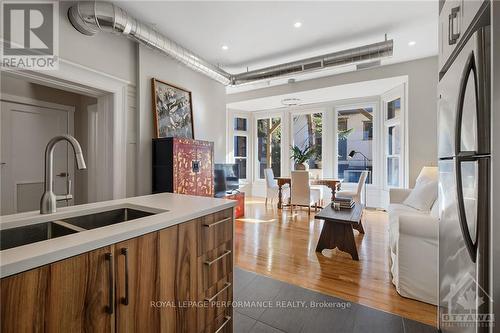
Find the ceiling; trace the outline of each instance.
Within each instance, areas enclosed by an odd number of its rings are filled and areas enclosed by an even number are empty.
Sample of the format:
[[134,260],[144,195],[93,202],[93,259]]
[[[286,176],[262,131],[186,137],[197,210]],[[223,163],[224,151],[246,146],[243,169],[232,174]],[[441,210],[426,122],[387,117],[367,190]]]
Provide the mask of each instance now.
[[234,110],[251,111],[271,110],[272,109],[283,108],[282,100],[285,98],[297,98],[301,100],[301,106],[317,103],[346,100],[356,98],[362,98],[381,95],[390,90],[407,81],[406,76],[388,78],[341,85],[305,91],[291,93],[241,101],[228,104],[227,107]]
[[[437,54],[438,20],[438,1],[399,1],[277,1],[273,2],[263,1],[234,1],[230,2],[218,1],[173,1],[114,1],[114,3],[125,9],[135,17],[154,26],[159,31],[214,64],[219,64],[231,73],[252,69],[330,52],[383,40],[385,33],[396,42],[393,63]],[[299,28],[295,28],[294,23],[300,21],[303,25]],[[409,41],[415,41],[416,45],[412,47],[407,46]],[[227,45],[229,50],[222,50],[222,45]]]

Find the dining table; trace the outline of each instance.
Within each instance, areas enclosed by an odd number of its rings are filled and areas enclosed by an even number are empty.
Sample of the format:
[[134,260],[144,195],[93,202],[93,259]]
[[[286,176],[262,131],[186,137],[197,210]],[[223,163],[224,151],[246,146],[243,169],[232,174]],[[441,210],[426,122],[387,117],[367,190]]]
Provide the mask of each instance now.
[[[310,178],[310,185],[322,185],[328,187],[331,191],[331,201],[334,201],[336,191],[340,190],[341,185],[342,181],[341,179],[331,178]],[[278,209],[282,209],[283,205],[282,194],[282,189],[285,184],[288,184],[291,188],[291,177],[275,177],[278,187]]]

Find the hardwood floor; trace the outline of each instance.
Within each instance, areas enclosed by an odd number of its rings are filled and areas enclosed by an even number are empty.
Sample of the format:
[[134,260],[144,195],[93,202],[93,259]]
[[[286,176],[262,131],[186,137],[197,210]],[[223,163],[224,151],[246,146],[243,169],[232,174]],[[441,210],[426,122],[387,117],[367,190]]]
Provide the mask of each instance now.
[[435,306],[402,297],[397,293],[392,283],[389,268],[389,256],[386,212],[366,210],[364,223],[365,235],[354,232],[360,261],[353,261],[349,254],[338,251],[325,250],[320,254],[315,252],[323,221],[314,220],[314,213],[309,217],[306,209],[290,213],[289,208],[279,211],[274,204],[265,207],[263,198],[247,198],[244,217],[235,221],[235,263],[238,267],[306,288],[395,314],[431,325],[436,326],[437,310]]

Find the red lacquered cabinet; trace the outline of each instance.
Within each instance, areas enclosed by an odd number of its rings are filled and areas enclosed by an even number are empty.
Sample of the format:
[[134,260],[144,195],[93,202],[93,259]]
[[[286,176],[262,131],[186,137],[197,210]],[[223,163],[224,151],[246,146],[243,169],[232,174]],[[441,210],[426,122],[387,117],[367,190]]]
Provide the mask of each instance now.
[[212,197],[214,196],[214,181],[213,142],[180,138],[162,138],[158,139],[153,139],[153,172],[152,189],[153,193],[168,192],[193,195]]

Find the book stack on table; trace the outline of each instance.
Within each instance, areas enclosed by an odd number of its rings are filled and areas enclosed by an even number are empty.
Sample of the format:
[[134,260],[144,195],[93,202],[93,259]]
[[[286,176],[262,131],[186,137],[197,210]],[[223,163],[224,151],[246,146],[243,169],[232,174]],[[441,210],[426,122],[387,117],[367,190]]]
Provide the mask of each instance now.
[[354,202],[352,199],[353,198],[340,197],[336,197],[333,203],[339,203],[341,209],[349,209],[353,208],[355,203]]

